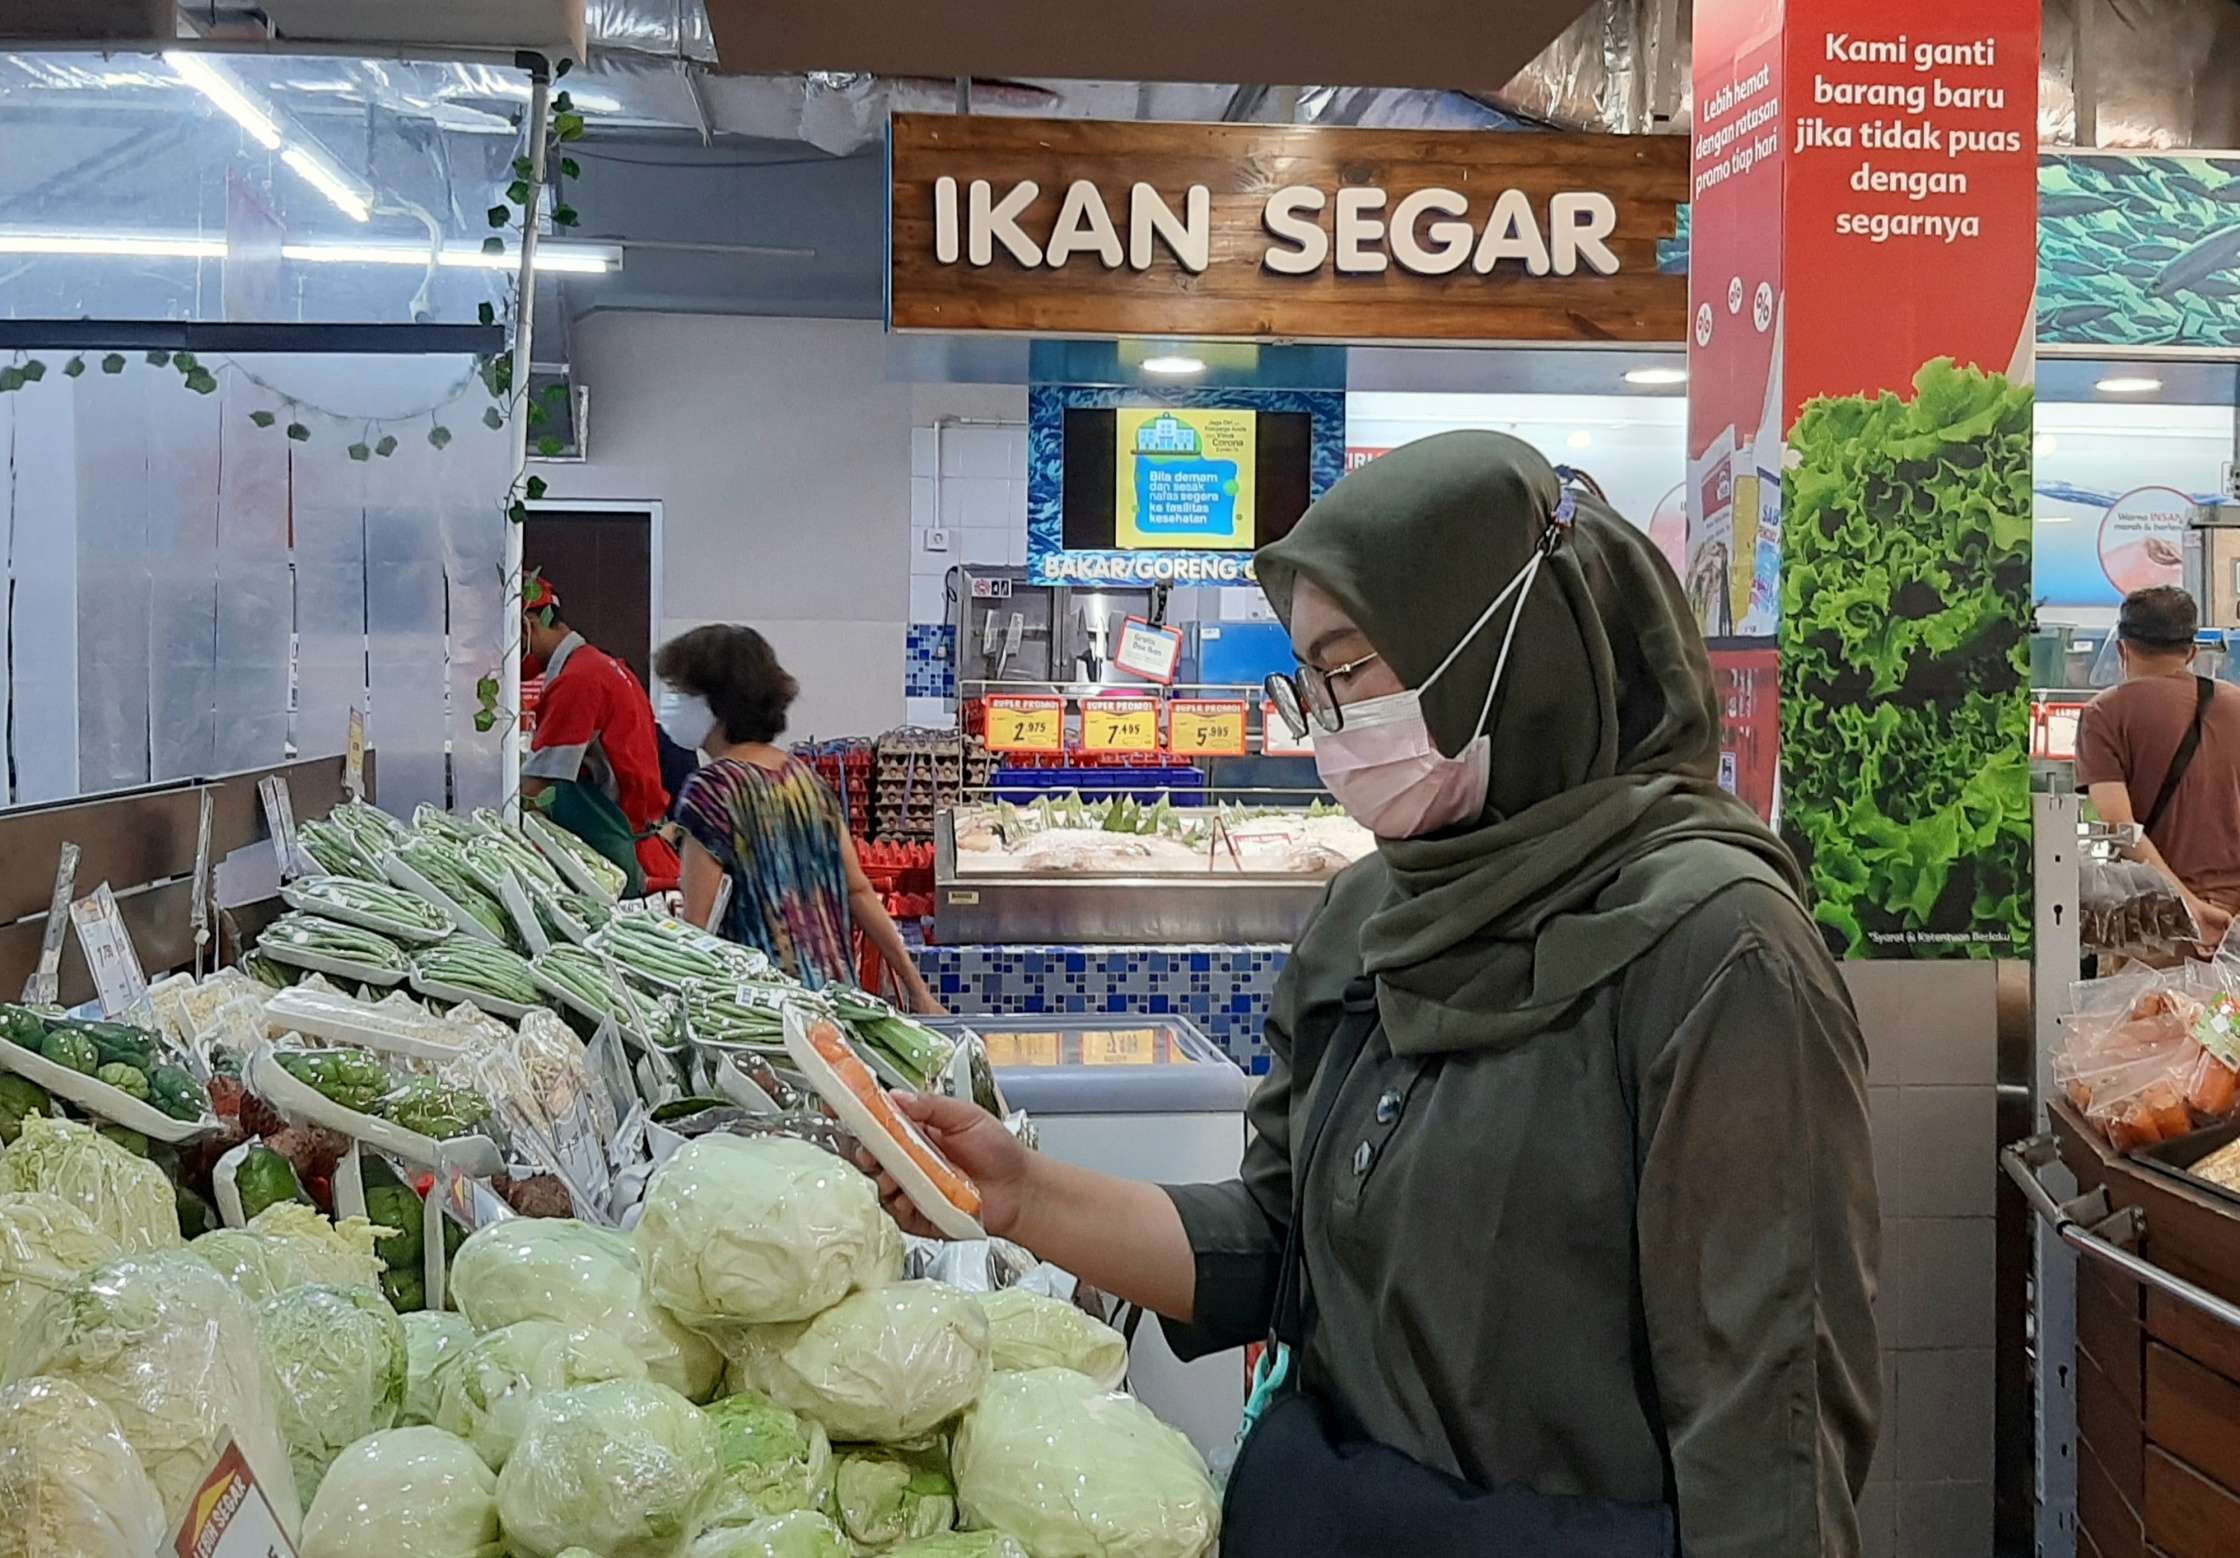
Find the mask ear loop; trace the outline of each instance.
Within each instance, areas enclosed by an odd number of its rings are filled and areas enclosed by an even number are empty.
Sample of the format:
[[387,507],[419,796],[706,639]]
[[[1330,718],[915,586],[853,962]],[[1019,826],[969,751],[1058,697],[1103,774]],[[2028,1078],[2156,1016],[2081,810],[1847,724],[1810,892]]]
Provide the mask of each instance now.
[[1439,664],[1415,690],[1419,693],[1445,672],[1513,594],[1518,600],[1509,620],[1473,739],[1484,731],[1521,615],[1524,599],[1543,559],[1550,554],[1561,535],[1573,526],[1575,511],[1575,495],[1566,487],[1527,564],[1495,598]]

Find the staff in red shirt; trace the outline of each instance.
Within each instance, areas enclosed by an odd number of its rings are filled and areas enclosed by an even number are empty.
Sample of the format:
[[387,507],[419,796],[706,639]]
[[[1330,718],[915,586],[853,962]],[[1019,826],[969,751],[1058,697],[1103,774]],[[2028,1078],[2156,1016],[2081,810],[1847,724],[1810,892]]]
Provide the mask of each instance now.
[[590,645],[558,616],[558,597],[549,582],[532,575],[523,594],[525,674],[541,662],[544,681],[530,753],[522,764],[522,794],[525,802],[550,791],[545,814],[627,872],[631,894],[674,887],[680,871],[675,849],[657,833],[670,803],[662,782],[652,709],[646,692],[628,666]]

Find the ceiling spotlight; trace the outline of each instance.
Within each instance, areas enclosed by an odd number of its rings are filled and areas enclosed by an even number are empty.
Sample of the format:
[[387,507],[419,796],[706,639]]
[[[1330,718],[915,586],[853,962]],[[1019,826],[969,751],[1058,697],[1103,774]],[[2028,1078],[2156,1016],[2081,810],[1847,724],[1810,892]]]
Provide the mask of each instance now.
[[2163,381],[2158,378],[2147,376],[2117,375],[2100,379],[2095,386],[2099,392],[2111,394],[2139,394],[2155,392],[2163,387]]
[[1140,366],[1146,373],[1165,376],[1186,376],[1205,372],[1206,364],[1202,359],[1185,355],[1160,355],[1144,359]]
[[1659,387],[1683,384],[1688,381],[1688,370],[1683,367],[1655,366],[1632,368],[1623,374],[1624,383],[1640,387]]

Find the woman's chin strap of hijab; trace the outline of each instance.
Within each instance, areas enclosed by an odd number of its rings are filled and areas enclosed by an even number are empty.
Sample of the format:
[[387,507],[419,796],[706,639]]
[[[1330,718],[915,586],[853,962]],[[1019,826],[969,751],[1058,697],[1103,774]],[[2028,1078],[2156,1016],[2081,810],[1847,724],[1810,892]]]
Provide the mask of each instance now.
[[[1400,448],[1339,481],[1286,538],[1261,551],[1258,570],[1279,613],[1288,619],[1291,585],[1304,574],[1333,596],[1422,698],[1443,749],[1460,750],[1489,698],[1492,775],[1486,811],[1477,821],[1428,837],[1379,841],[1390,891],[1360,931],[1365,970],[1377,976],[1385,1027],[1396,1051],[1421,1053],[1503,1046],[1543,1030],[1583,993],[1615,976],[1706,897],[1741,880],[1761,880],[1803,898],[1793,858],[1755,816],[1716,784],[1720,721],[1706,652],[1678,581],[1650,540],[1589,491],[1578,491],[1526,443],[1494,432],[1454,432]],[[1424,682],[1504,582],[1534,562],[1538,571],[1498,650],[1485,634],[1431,687]]]

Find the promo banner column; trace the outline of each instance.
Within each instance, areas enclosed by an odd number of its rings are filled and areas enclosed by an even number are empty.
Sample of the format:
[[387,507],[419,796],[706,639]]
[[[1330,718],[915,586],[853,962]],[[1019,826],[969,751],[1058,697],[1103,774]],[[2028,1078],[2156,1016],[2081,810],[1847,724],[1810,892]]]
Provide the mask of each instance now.
[[1987,0],[1965,7],[1914,0],[1698,0],[1694,56],[1697,113],[1691,222],[1690,591],[1713,646],[1727,711],[1727,782],[1779,825],[1809,873],[1816,918],[1835,949],[1850,956],[2008,956],[2025,952],[2029,925],[2028,691],[2036,184],[2035,123],[2040,17],[2035,0]]

